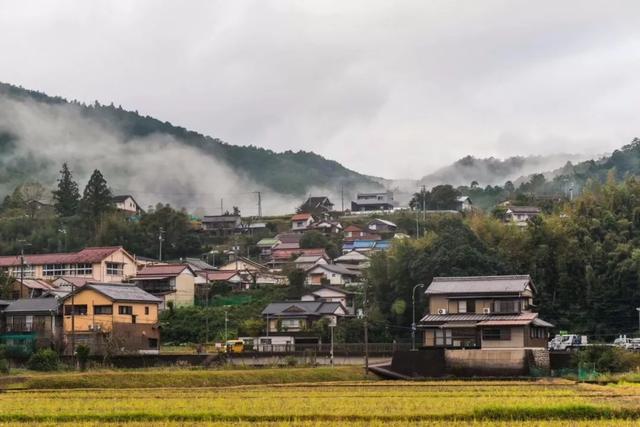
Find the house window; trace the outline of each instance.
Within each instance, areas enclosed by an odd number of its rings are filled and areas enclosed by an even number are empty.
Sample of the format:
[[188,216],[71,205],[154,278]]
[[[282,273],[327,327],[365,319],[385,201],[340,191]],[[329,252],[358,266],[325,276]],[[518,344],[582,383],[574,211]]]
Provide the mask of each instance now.
[[144,311],[145,315],[149,315],[150,311],[148,306],[145,306]]
[[82,264],[78,264],[74,265],[75,269],[75,275],[82,276],[91,276],[93,273],[93,268],[92,264],[88,263],[80,263]]
[[519,312],[519,301],[512,300],[500,301],[494,301],[494,313],[515,313]]
[[507,341],[511,339],[511,332],[510,328],[485,328],[482,332],[482,336],[483,340],[492,341]]
[[72,306],[73,308],[73,314],[76,315],[87,315],[87,306],[86,304],[84,305],[65,305],[64,309],[65,315],[72,315]]
[[43,268],[43,276],[64,276],[69,275],[69,266],[66,264],[46,264]]
[[463,301],[458,301],[458,313],[467,313],[467,301]]
[[110,315],[113,313],[113,309],[112,305],[95,305],[94,308],[94,314],[97,315]]
[[106,264],[106,273],[107,275],[118,276],[122,276],[123,274],[123,268],[124,264],[120,263],[116,263],[108,262]]
[[538,339],[542,339],[546,338],[546,330],[543,328],[535,327],[531,327],[530,330],[530,337],[533,338]]
[[299,329],[301,325],[301,323],[300,319],[283,319],[281,322],[281,327],[284,329]]
[[435,332],[435,345],[438,346],[451,346],[452,344],[452,331],[449,329],[436,329]]
[[24,266],[18,266],[13,270],[12,271],[13,275],[19,277],[22,275],[26,278],[33,278],[35,275],[35,267],[32,265],[25,264]]
[[156,338],[149,338],[148,341],[148,348],[151,349],[157,349],[158,347],[158,339]]
[[132,315],[133,313],[132,306],[126,306],[123,305],[119,306],[119,314],[122,315]]

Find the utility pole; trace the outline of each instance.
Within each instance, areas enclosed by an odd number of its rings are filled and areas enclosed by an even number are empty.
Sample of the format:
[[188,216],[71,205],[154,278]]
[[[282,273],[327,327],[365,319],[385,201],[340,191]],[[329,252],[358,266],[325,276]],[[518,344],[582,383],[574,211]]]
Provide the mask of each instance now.
[[221,198],[220,201],[220,215],[224,215],[223,206],[223,198]]
[[20,246],[20,296],[21,298],[25,289],[24,280],[24,270],[25,266],[24,251],[24,247],[30,244],[24,240],[19,240]]
[[423,221],[427,220],[426,219],[426,188],[424,184],[422,187],[422,205],[423,217]]
[[638,311],[639,317],[639,332],[640,330],[640,307],[635,309]]
[[225,346],[228,339],[228,312],[226,309],[225,312]]
[[164,231],[163,227],[160,227],[159,229],[159,233],[158,237],[159,241],[159,261],[162,261],[162,252],[163,236]]
[[341,187],[341,212],[344,212],[344,184],[342,184]]
[[262,218],[262,214],[261,195],[261,191],[255,191],[254,194],[257,194],[258,208],[258,218]]
[[75,290],[75,286],[72,281],[71,286],[72,290],[71,295],[71,355],[74,362],[75,367],[75,306],[74,302]]
[[423,288],[425,285],[421,283],[414,286],[412,292],[412,306],[413,312],[411,330],[412,342],[412,346],[411,350],[414,351],[416,350],[415,345],[416,326],[415,309],[415,292],[417,288]]
[[369,359],[368,354],[368,322],[367,299],[367,280],[365,280],[363,289],[364,293],[363,298],[363,307],[364,341],[364,348],[365,376],[368,376]]

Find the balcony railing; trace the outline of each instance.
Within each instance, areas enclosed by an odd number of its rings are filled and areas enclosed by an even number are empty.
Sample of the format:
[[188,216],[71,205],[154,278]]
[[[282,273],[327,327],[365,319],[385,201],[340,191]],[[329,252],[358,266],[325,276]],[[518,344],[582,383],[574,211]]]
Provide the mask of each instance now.
[[15,321],[6,323],[6,328],[7,332],[44,332],[48,331],[47,323],[43,321],[35,321],[30,323],[23,321]]

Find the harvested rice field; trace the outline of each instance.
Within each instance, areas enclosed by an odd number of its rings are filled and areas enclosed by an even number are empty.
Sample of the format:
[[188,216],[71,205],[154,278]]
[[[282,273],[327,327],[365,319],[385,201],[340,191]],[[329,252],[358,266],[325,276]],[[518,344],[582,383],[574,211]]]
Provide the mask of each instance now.
[[[370,426],[396,426],[407,425],[456,426],[460,425],[491,426],[634,426],[640,424],[640,386],[632,384],[602,385],[578,384],[565,380],[513,381],[454,381],[408,382],[344,379],[322,382],[316,371],[311,378],[316,382],[278,383],[276,374],[263,370],[255,375],[271,375],[273,384],[265,384],[201,386],[181,383],[179,375],[174,377],[175,383],[169,386],[129,387],[127,381],[110,381],[108,387],[95,387],[85,377],[84,388],[42,388],[48,382],[59,387],[63,378],[84,378],[75,374],[58,374],[27,379],[8,387],[0,394],[0,425],[67,425],[71,426],[124,425],[132,426],[143,425],[166,426],[191,425],[337,426],[341,425]],[[152,376],[164,373],[151,371],[145,374]],[[307,374],[301,369],[299,378],[304,379]],[[242,370],[242,375],[247,376],[250,372]],[[233,375],[233,371],[225,371],[227,375]],[[348,379],[353,373],[344,373]]]

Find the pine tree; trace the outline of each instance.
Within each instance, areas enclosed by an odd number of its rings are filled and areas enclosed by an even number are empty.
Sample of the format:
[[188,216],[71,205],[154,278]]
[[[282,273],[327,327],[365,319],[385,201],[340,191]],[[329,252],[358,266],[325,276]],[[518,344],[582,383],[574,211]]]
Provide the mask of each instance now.
[[58,214],[62,217],[69,217],[78,213],[80,198],[78,184],[73,180],[73,176],[66,162],[65,162],[62,167],[60,179],[58,181],[58,189],[53,191],[54,206]]
[[92,174],[84,190],[81,203],[82,213],[85,218],[94,224],[98,222],[103,215],[113,210],[112,192],[108,187],[105,179],[100,171],[96,169]]

